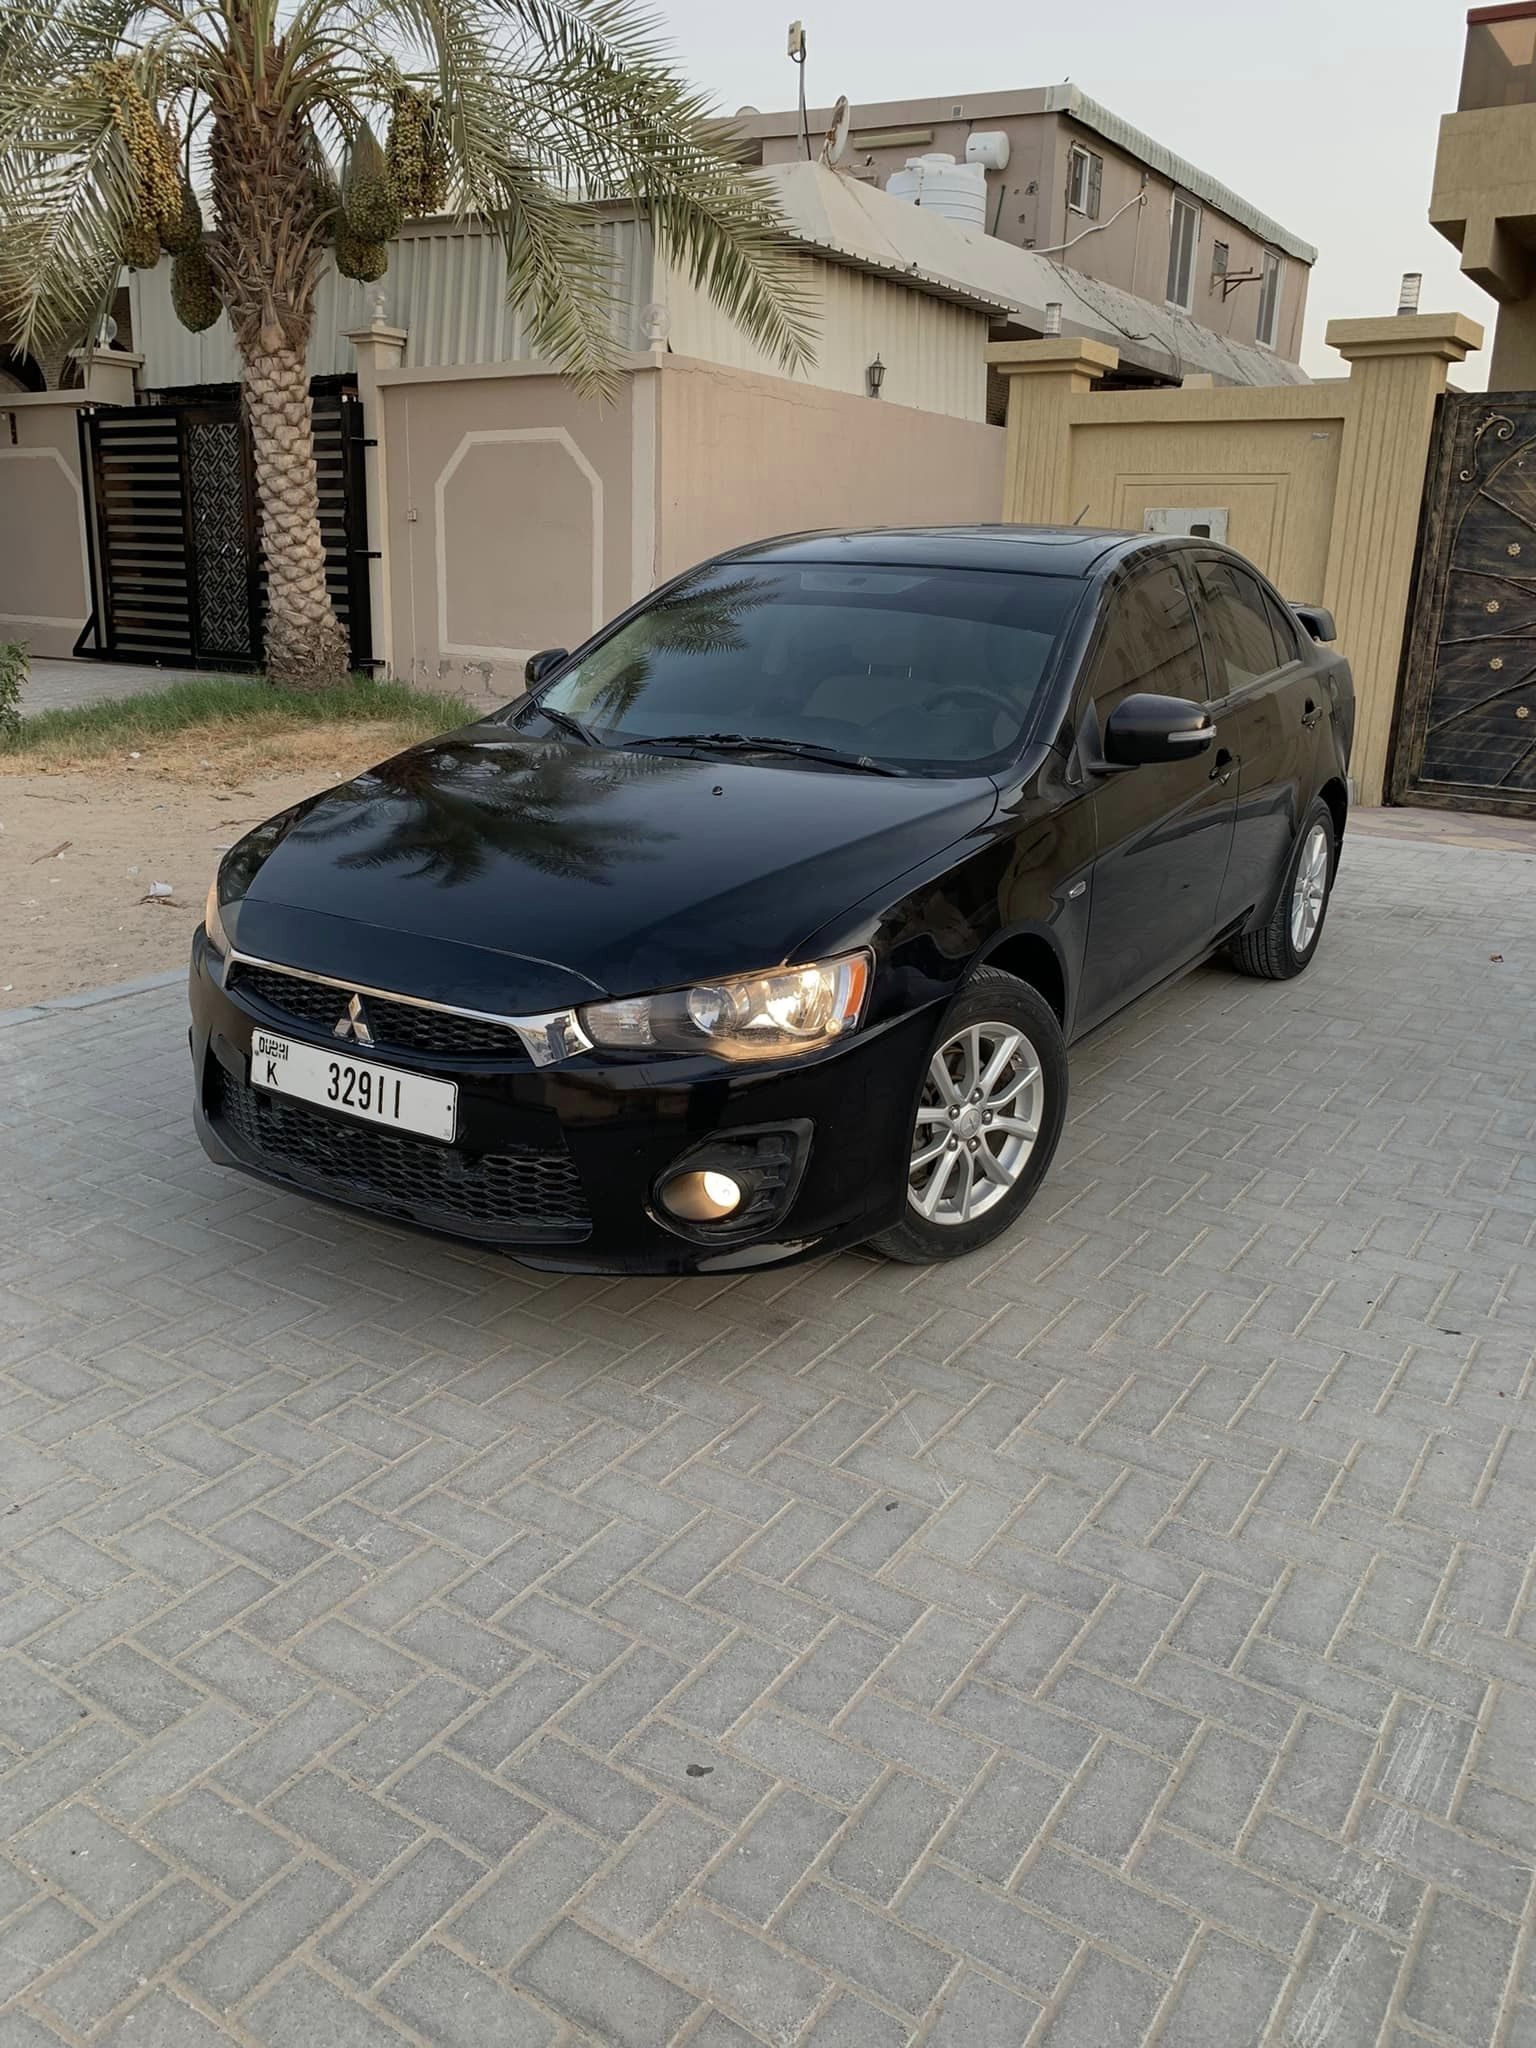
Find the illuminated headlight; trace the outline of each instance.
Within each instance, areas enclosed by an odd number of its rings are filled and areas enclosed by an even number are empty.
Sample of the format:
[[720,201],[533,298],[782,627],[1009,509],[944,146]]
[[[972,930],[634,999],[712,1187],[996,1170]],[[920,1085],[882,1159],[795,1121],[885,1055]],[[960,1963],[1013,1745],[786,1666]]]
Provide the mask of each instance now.
[[221,919],[218,890],[218,879],[217,874],[209,889],[205,905],[204,924],[209,942],[220,955],[228,955],[229,941]]
[[726,1059],[746,1061],[782,1057],[816,1050],[853,1031],[860,1021],[872,969],[869,954],[860,952],[835,959],[653,995],[591,1005],[581,1012],[581,1023],[595,1047],[666,1052],[709,1052]]

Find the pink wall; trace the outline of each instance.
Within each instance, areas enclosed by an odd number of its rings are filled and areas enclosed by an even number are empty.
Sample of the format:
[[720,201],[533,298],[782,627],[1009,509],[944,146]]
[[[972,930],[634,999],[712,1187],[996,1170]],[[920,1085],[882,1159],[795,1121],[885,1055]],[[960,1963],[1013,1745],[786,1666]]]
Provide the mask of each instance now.
[[681,357],[668,357],[661,382],[657,464],[656,573],[658,580],[724,549],[777,534],[812,528],[994,522],[1002,517],[1005,430]]

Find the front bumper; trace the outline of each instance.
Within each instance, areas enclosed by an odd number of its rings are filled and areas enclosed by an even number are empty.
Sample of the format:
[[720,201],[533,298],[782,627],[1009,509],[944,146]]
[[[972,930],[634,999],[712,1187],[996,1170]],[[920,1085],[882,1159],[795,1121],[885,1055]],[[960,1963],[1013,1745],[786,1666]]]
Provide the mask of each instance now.
[[[221,983],[218,958],[198,929],[190,969],[196,1128],[209,1157],[271,1183],[472,1243],[495,1247],[534,1267],[615,1274],[721,1273],[790,1262],[857,1242],[899,1220],[905,1204],[908,1138],[917,1085],[936,1018],[924,1009],[862,1032],[824,1054],[786,1064],[732,1066],[704,1058],[622,1062],[588,1051],[543,1069],[511,1060],[345,1047],[387,1065],[458,1083],[459,1131],[452,1147],[380,1133],[347,1117],[252,1090],[249,1077],[251,1034],[258,1027],[325,1044],[323,1031],[304,1031]],[[797,1155],[792,1196],[782,1214],[752,1236],[685,1237],[658,1219],[653,1194],[670,1167],[711,1138],[781,1129],[794,1132]]]

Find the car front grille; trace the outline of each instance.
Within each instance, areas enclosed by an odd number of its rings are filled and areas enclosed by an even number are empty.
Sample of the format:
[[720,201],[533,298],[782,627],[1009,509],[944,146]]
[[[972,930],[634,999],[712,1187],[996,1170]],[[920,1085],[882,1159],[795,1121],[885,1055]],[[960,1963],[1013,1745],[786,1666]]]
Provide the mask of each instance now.
[[471,1155],[426,1140],[350,1122],[318,1109],[256,1090],[211,1062],[208,1114],[215,1127],[272,1172],[309,1182],[342,1200],[410,1220],[516,1235],[529,1240],[574,1242],[588,1235],[591,1219],[576,1168],[563,1147],[511,1146],[498,1154]]
[[[367,994],[362,999],[374,1049],[405,1051],[445,1057],[484,1057],[521,1065],[532,1064],[522,1040],[509,1026]],[[349,991],[326,983],[237,961],[231,965],[227,987],[238,998],[247,998],[312,1036],[331,1037],[348,1004]]]

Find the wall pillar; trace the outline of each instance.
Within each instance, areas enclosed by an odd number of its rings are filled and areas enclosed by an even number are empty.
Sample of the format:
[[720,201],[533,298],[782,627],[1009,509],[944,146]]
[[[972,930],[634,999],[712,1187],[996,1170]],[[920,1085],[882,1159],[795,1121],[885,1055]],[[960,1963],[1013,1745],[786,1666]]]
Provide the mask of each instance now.
[[391,560],[388,509],[388,452],[380,378],[384,372],[400,368],[408,331],[385,325],[379,313],[369,328],[347,333],[356,353],[358,389],[366,437],[374,443],[364,450],[365,497],[369,546],[374,555],[369,564],[374,675],[387,678],[394,676]]
[[1031,524],[1069,524],[1082,508],[1068,505],[1071,475],[1071,431],[1067,415],[1068,401],[1086,395],[1120,360],[1116,349],[1084,338],[1052,338],[991,344],[986,351],[989,364],[1005,378],[1007,386],[1007,436],[1003,520]]
[[1325,580],[1325,601],[1335,614],[1341,647],[1350,661],[1356,689],[1357,721],[1352,768],[1359,803],[1381,805],[1436,401],[1446,387],[1448,368],[1482,345],[1483,329],[1461,313],[1332,320],[1325,336],[1350,365],[1349,401]]

